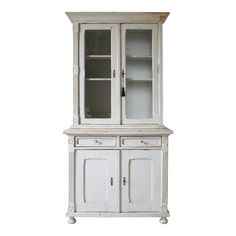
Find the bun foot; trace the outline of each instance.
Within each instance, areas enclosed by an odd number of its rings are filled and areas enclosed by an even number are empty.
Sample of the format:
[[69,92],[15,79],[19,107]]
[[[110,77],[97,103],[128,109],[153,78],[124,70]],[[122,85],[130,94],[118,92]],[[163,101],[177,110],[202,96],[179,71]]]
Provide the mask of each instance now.
[[73,224],[76,223],[76,219],[73,217],[69,217],[68,222],[69,224]]
[[159,221],[161,224],[167,224],[168,223],[168,219],[165,217],[161,217]]

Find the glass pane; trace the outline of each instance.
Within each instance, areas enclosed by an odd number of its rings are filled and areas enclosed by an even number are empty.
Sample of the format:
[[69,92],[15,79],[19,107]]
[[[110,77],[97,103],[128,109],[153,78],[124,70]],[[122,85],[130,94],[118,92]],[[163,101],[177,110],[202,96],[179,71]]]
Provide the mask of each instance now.
[[111,118],[111,30],[86,30],[85,33],[85,118]]
[[88,78],[110,78],[111,76],[111,64],[110,57],[108,60],[90,59],[87,58],[86,60],[85,69],[85,77]]
[[126,114],[126,118],[137,119],[145,119],[153,117],[152,102],[152,30],[127,30],[126,33]]
[[85,110],[85,118],[110,118],[111,116],[111,81],[86,81],[85,100],[85,105],[86,103]]
[[110,55],[111,53],[111,31],[109,30],[86,30],[85,33],[85,45],[86,55]]

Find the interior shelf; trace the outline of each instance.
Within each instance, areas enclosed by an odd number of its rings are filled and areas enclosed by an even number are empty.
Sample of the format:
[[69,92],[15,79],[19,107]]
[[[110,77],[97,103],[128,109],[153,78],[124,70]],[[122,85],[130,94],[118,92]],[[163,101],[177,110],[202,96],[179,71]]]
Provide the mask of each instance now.
[[126,55],[126,59],[129,60],[152,60],[152,56],[148,55],[142,55],[144,56],[140,55],[142,56],[136,55]]
[[110,78],[86,78],[86,81],[109,81],[112,79]]
[[125,79],[129,82],[152,82],[152,79],[151,78],[145,79],[129,78],[127,78]]
[[93,60],[91,59],[102,60],[106,60],[111,59],[111,55],[86,55],[86,59],[90,59]]

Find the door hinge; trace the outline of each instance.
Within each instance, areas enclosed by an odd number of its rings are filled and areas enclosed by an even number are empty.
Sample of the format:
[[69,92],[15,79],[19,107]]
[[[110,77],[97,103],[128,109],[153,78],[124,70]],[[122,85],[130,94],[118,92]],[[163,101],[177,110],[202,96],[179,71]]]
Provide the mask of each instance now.
[[125,73],[124,69],[122,69],[121,76],[122,87],[124,88],[124,85]]
[[122,70],[122,78],[124,78],[125,73],[123,68]]

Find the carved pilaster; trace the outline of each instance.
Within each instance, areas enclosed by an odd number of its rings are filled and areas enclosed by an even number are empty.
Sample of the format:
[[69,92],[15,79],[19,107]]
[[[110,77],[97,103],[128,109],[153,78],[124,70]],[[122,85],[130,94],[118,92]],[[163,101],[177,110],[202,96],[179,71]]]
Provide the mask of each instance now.
[[74,116],[73,119],[73,125],[78,125],[79,123],[79,117],[78,116]]
[[161,211],[164,213],[168,213],[167,204],[167,202],[166,201],[162,201]]
[[168,137],[167,136],[163,136],[162,139],[162,151],[164,152],[168,152]]
[[79,60],[79,31],[80,25],[75,23],[74,25],[73,23],[73,125],[77,126],[80,122],[79,116],[80,118],[79,102],[80,104],[79,97],[79,77],[80,73]]
[[75,160],[74,143],[74,136],[69,136],[68,142],[69,148],[69,198],[68,213],[70,213],[74,212],[75,200]]
[[70,203],[68,207],[68,212],[66,213],[74,213],[75,211],[74,204]]
[[72,30],[73,28],[73,33],[78,33],[79,28],[78,25],[79,24],[73,24]]
[[79,68],[78,65],[73,65],[73,76],[74,74],[73,79],[78,79]]
[[163,213],[167,213],[168,211],[167,207],[168,203],[168,136],[162,136],[162,149],[163,153],[162,170],[162,199],[161,210]]
[[74,137],[73,136],[69,136],[68,141],[69,149],[69,153],[74,151]]

